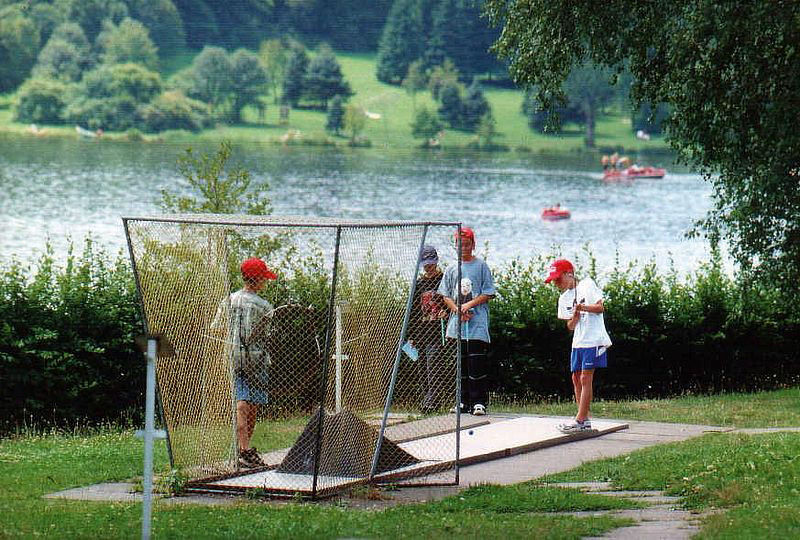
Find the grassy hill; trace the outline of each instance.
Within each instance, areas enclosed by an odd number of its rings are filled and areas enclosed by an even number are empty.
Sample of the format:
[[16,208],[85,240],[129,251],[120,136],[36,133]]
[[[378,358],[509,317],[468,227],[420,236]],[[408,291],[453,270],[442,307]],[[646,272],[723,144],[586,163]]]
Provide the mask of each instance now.
[[[344,75],[355,93],[350,102],[361,106],[374,115],[368,120],[363,133],[376,148],[411,148],[419,145],[419,141],[412,138],[410,126],[416,110],[423,106],[434,112],[438,106],[428,91],[417,93],[413,99],[403,88],[380,83],[375,76],[375,54],[337,53]],[[225,138],[238,142],[280,142],[289,130],[300,133],[300,140],[308,144],[346,144],[346,138],[332,136],[325,131],[326,114],[321,111],[302,109],[291,109],[288,125],[279,125],[279,107],[273,104],[270,96],[265,116],[260,117],[255,109],[244,109],[245,125],[220,125],[197,134],[181,131],[165,132],[149,139],[179,141],[213,141]],[[531,131],[521,111],[522,91],[486,87],[484,93],[492,107],[499,136],[496,141],[514,151],[551,152],[571,152],[584,150],[583,131],[576,126],[568,126],[565,132],[557,136],[547,136]],[[641,150],[666,148],[666,143],[659,137],[647,142],[636,139],[631,131],[629,115],[612,111],[600,117],[596,130],[596,146],[602,150],[616,148],[631,152]],[[0,132],[33,135],[29,126],[13,122],[12,96],[0,96]],[[166,78],[189,66],[196,52],[184,51],[162,60],[162,75]],[[475,140],[475,134],[447,129],[441,143],[443,148],[460,148]],[[77,136],[73,126],[46,126],[37,136]],[[127,138],[125,133],[107,133],[110,138]]]

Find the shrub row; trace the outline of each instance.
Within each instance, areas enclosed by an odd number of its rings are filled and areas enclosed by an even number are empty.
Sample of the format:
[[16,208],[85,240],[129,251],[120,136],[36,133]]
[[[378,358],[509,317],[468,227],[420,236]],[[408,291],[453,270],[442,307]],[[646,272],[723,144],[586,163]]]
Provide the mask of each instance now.
[[[614,343],[609,350],[609,369],[600,371],[596,379],[596,392],[605,398],[656,397],[681,394],[685,392],[702,393],[765,389],[797,383],[800,373],[797,352],[800,348],[800,317],[788,304],[786,296],[767,281],[738,281],[725,274],[720,258],[716,255],[711,262],[700,267],[694,274],[682,278],[674,271],[659,273],[654,264],[613,269],[599,276],[591,256],[586,264],[577,266],[577,276],[591,275],[605,291],[605,322]],[[513,262],[496,275],[499,297],[492,305],[493,356],[496,368],[496,389],[500,393],[523,399],[571,396],[568,361],[571,337],[563,322],[555,318],[558,291],[542,282],[548,262],[543,258],[526,263]]]
[[[50,249],[32,266],[13,260],[0,269],[0,433],[31,419],[38,423],[114,420],[133,411],[142,411],[145,363],[133,344],[141,326],[133,277],[126,256],[110,257],[87,242],[80,256],[70,252],[64,265],[56,265]],[[591,258],[584,264],[578,263],[578,275],[592,275],[606,292],[606,324],[614,342],[609,354],[610,367],[597,376],[596,393],[605,398],[666,396],[689,392],[766,389],[797,382],[800,369],[796,356],[800,346],[800,318],[787,306],[781,291],[772,288],[768,281],[738,282],[722,272],[718,259],[699,269],[691,276],[682,279],[675,272],[659,273],[653,264],[613,269],[599,276]],[[542,257],[525,262],[516,261],[494,271],[499,295],[492,303],[492,354],[497,392],[514,399],[570,397],[567,357],[571,339],[563,323],[554,317],[558,291],[542,282],[548,261]]]
[[80,256],[70,252],[63,267],[56,265],[51,250],[47,250],[34,267],[14,261],[0,269],[0,433],[32,420],[37,424],[61,424],[82,421],[115,420],[133,410],[141,410],[145,368],[141,354],[134,349],[133,338],[141,332],[134,283],[128,262],[120,256],[114,261],[99,251],[88,240]]

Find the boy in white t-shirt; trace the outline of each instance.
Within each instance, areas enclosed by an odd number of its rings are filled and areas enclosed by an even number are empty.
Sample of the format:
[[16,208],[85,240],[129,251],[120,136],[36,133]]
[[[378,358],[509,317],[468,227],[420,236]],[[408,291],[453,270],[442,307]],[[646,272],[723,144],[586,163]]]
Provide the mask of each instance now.
[[553,282],[562,292],[558,302],[558,318],[566,321],[567,328],[573,332],[571,355],[571,368],[573,388],[578,409],[574,422],[559,425],[558,429],[566,434],[591,430],[590,406],[593,395],[593,377],[595,368],[605,368],[607,364],[607,348],[611,346],[611,340],[605,328],[603,316],[604,308],[602,291],[590,277],[577,281],[574,275],[574,267],[568,260],[559,259],[552,264],[545,283]]

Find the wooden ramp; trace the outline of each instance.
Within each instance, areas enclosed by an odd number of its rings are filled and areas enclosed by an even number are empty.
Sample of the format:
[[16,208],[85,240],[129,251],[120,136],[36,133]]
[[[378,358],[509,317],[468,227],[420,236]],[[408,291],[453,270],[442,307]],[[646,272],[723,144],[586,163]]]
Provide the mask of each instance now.
[[[599,436],[628,428],[626,423],[601,420],[592,420],[593,430],[575,434],[563,434],[555,427],[565,419],[546,417],[474,417],[464,415],[462,421],[459,444],[461,466],[497,459],[556,445]],[[393,426],[392,440],[401,448],[418,459],[419,463],[385,472],[375,477],[377,482],[387,482],[422,476],[454,466],[456,438],[453,429],[443,433],[442,426],[448,424],[452,425],[454,417],[450,416],[447,420],[439,420],[435,417],[416,421],[429,423],[428,436],[410,439],[402,436],[411,432],[420,433],[420,425],[414,429],[400,425]],[[313,475],[284,473],[271,469],[207,482],[194,487],[202,489],[237,491],[259,488],[273,494],[311,494],[314,490]],[[316,488],[317,496],[327,496],[347,487],[365,482],[364,478],[318,475]]]

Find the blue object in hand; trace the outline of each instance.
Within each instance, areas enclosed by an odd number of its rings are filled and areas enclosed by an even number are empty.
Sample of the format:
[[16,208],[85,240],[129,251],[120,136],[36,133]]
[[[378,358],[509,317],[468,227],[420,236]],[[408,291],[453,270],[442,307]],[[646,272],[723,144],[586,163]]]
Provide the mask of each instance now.
[[418,350],[412,345],[410,341],[407,341],[400,349],[413,361],[417,361],[419,356]]

